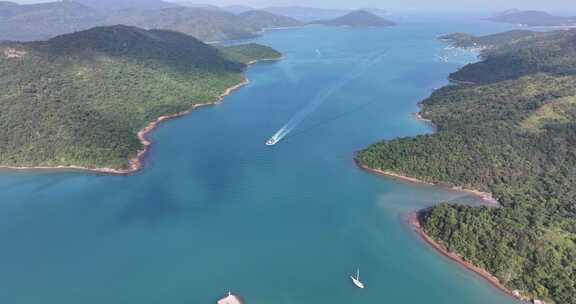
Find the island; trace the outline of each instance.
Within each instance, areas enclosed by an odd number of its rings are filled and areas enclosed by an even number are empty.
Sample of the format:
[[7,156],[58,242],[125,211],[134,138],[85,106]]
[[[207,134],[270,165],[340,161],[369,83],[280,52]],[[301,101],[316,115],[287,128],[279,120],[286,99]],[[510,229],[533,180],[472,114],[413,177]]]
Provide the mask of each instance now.
[[142,160],[150,143],[146,136],[160,121],[183,115],[200,106],[212,104],[247,82],[243,74],[247,65],[262,60],[276,60],[282,58],[280,53],[268,47],[256,44],[216,48],[185,34],[162,30],[146,30],[134,27],[117,25],[108,27],[98,27],[88,30],[56,37],[46,41],[20,43],[14,42],[0,43],[0,79],[3,89],[0,99],[0,165],[5,168],[64,168],[87,169],[110,173],[131,173],[141,168]]
[[332,26],[364,27],[387,27],[397,25],[393,22],[385,19],[373,13],[363,10],[358,10],[349,13],[343,16],[337,18],[326,20],[313,21],[311,24],[316,24]]
[[420,116],[436,125],[437,133],[382,141],[359,152],[356,157],[359,165],[374,172],[459,189],[469,189],[488,198],[494,197],[500,205],[491,204],[481,207],[444,203],[414,214],[412,223],[428,242],[448,256],[480,274],[510,294],[535,302],[576,304],[576,136],[576,30],[534,33],[515,31],[482,37],[459,34],[442,37],[455,45],[482,48],[482,61],[466,66],[450,76],[457,82],[437,90],[421,103]]
[[523,26],[539,27],[554,26],[576,26],[576,17],[567,17],[551,15],[547,12],[531,10],[527,11],[512,9],[496,15],[486,20],[488,20],[496,22],[505,23]]

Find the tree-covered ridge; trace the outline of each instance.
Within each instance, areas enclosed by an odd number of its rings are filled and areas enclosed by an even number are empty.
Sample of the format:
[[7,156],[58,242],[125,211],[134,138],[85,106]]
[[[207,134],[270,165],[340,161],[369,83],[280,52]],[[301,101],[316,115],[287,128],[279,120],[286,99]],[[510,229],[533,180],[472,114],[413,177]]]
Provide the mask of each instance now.
[[279,15],[274,14],[263,10],[251,10],[238,14],[238,17],[242,19],[244,23],[249,24],[256,32],[264,29],[275,28],[289,27],[302,26],[304,23],[290,17]]
[[445,36],[443,38],[450,41],[456,46],[467,46],[475,44],[485,48],[481,54],[483,61],[479,63],[466,66],[450,76],[455,80],[479,83],[487,83],[518,78],[523,76],[541,72],[560,75],[570,75],[576,73],[576,49],[575,30],[568,31],[537,32],[525,31],[514,31],[481,37],[460,34]]
[[[519,42],[495,45],[483,62],[467,66],[457,73],[461,80],[481,83],[474,85],[451,85],[436,91],[422,103],[421,116],[432,121],[439,127],[436,134],[380,142],[360,152],[357,160],[369,167],[413,177],[429,182],[475,189],[491,192],[502,204],[502,208],[480,208],[443,204],[421,213],[420,218],[426,232],[454,252],[461,254],[467,261],[486,269],[500,279],[503,284],[513,290],[520,290],[524,295],[557,303],[576,304],[576,75],[573,55],[576,50],[576,31],[561,31],[524,39]],[[513,65],[504,58],[517,58]],[[531,57],[522,52],[527,48],[531,51]],[[493,62],[501,62],[497,67]]]
[[395,23],[384,18],[371,12],[364,10],[356,10],[358,11],[353,11],[343,16],[332,19],[326,20],[322,20],[311,22],[313,24],[319,24],[331,26],[339,26],[362,27],[385,27],[397,25]]
[[511,31],[484,36],[476,36],[465,33],[454,33],[440,36],[439,39],[451,44],[456,47],[463,48],[479,48],[488,49],[506,44],[516,43],[521,40],[534,38],[532,37],[545,34],[547,33],[536,32],[525,30],[513,30]]
[[64,2],[56,2],[22,5],[10,2],[0,2],[0,41],[7,40],[34,40],[43,39],[66,33],[87,29],[101,24],[104,18],[100,12],[75,2],[66,1]]
[[88,7],[103,11],[109,11],[131,9],[135,8],[146,9],[159,9],[179,6],[177,4],[160,0],[65,0],[63,1],[74,2],[79,3]]
[[[143,147],[137,136],[138,131],[160,116],[171,115],[190,109],[193,105],[213,102],[230,87],[243,81],[244,63],[232,60],[233,49],[222,51],[181,33],[156,30],[149,31],[125,26],[97,28],[82,32],[62,36],[42,42],[0,44],[0,85],[3,89],[0,98],[0,166],[69,166],[127,168],[129,158],[133,157]],[[241,56],[251,61],[276,56],[276,51],[264,52],[267,48],[262,47],[251,57],[249,52],[243,52]]]
[[245,44],[229,46],[221,48],[221,50],[227,59],[236,62],[240,62],[245,64],[249,64],[256,60],[262,61],[263,60],[277,60],[282,58],[282,54],[278,52],[272,48],[265,46],[253,43],[248,43],[250,44]]
[[157,10],[136,9],[116,11],[105,19],[103,23],[108,25],[123,24],[150,29],[164,29],[176,31],[188,34],[201,40],[210,42],[237,39],[244,39],[256,37],[254,28],[249,24],[244,23],[242,19],[237,16],[227,12],[201,8],[176,7]]
[[576,24],[576,17],[556,16],[543,11],[538,11],[530,10],[526,11],[518,10],[510,10],[487,19],[496,22],[507,23],[512,24],[530,26],[571,26]]
[[142,1],[138,0],[108,1],[81,0],[83,1],[64,1],[24,5],[8,2],[0,2],[0,40],[23,41],[29,41],[47,39],[60,35],[88,29],[97,26],[128,25],[148,29],[161,29],[181,32],[190,35],[203,41],[217,41],[252,38],[265,29],[275,27],[286,27],[302,25],[302,23],[289,17],[279,16],[266,12],[258,11],[248,12],[238,15],[233,14],[224,10],[201,7],[186,7],[171,3],[153,0]]

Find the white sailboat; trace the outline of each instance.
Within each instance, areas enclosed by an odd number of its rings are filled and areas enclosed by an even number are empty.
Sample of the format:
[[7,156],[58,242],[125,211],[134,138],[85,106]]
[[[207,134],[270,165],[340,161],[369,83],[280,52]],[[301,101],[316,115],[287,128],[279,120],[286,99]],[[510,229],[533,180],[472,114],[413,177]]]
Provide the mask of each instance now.
[[350,276],[351,279],[355,286],[361,289],[364,289],[365,286],[364,286],[363,282],[360,281],[359,273],[359,269],[357,269],[357,272],[356,277],[352,276]]

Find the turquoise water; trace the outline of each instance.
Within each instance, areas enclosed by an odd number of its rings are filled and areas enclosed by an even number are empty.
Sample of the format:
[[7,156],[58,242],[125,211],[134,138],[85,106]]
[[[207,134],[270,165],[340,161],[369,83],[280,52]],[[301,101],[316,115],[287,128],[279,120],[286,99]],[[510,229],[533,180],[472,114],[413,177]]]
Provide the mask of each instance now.
[[[405,214],[442,200],[475,203],[475,199],[460,193],[432,187],[413,185],[370,174],[355,167],[352,153],[377,140],[432,132],[429,127],[413,118],[417,102],[445,83],[446,76],[464,63],[474,60],[473,54],[445,50],[434,36],[453,31],[488,33],[504,29],[500,26],[475,22],[439,22],[434,20],[386,29],[351,29],[316,27],[270,32],[258,40],[287,54],[283,62],[256,65],[247,72],[251,83],[225,100],[223,104],[198,110],[186,117],[168,122],[151,135],[155,143],[144,171],[134,176],[110,176],[73,172],[0,172],[0,303],[21,304],[213,303],[230,289],[242,295],[248,304],[375,303],[495,304],[516,303],[475,275],[464,270],[424,245],[404,222]],[[294,116],[313,102],[319,103],[292,132],[275,147],[265,147],[264,142]],[[353,288],[348,277],[358,266],[367,288],[361,291]],[[437,56],[449,56],[446,63]]]

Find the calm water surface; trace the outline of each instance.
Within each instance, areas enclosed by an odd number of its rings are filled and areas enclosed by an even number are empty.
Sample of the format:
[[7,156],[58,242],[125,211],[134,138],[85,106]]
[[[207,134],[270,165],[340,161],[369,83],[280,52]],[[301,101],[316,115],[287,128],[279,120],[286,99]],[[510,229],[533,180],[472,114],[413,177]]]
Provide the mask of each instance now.
[[[362,172],[352,162],[353,152],[381,139],[428,133],[432,130],[412,117],[417,102],[445,83],[447,75],[476,56],[465,52],[447,50],[434,38],[439,34],[456,31],[488,33],[504,29],[500,26],[484,23],[427,21],[386,29],[353,29],[314,27],[268,33],[258,41],[273,46],[288,56],[283,62],[255,65],[247,74],[252,83],[226,99],[223,104],[202,109],[186,117],[166,123],[151,136],[155,143],[145,171],[133,176],[108,176],[69,172],[0,172],[0,303],[21,304],[55,303],[62,304],[101,304],[212,303],[230,289],[244,296],[248,304],[377,303],[493,304],[516,303],[473,274],[462,269],[423,244],[404,222],[404,215],[442,200],[474,203],[474,197],[433,187],[412,185]],[[320,105],[278,145],[270,149],[263,143],[295,115],[313,101]],[[368,289],[354,289],[348,277],[358,266]]]

